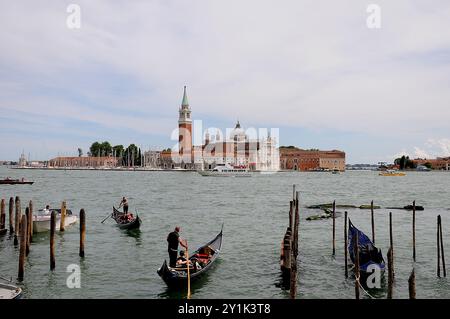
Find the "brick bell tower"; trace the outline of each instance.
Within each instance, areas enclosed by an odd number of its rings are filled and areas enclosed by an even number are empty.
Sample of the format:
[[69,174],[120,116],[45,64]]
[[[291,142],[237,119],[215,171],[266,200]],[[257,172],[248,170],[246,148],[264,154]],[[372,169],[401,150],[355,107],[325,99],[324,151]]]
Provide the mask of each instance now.
[[191,112],[188,101],[187,96],[186,90],[186,86],[184,86],[184,91],[183,98],[181,106],[179,110],[179,119],[178,123],[179,127],[179,153],[182,159],[186,163],[192,163],[192,125]]

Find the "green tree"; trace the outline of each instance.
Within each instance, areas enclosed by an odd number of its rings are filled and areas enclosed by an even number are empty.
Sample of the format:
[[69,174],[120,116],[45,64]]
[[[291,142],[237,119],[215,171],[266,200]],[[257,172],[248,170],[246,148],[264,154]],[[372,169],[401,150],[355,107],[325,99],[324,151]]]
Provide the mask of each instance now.
[[101,143],[101,155],[104,156],[110,156],[112,153],[112,148],[110,143],[106,141],[105,141]]
[[100,156],[101,148],[101,144],[99,142],[95,142],[91,145],[90,150],[90,152],[92,156]]
[[112,147],[113,151],[113,152],[116,157],[120,157],[123,156],[124,150],[124,146],[122,145],[116,145]]

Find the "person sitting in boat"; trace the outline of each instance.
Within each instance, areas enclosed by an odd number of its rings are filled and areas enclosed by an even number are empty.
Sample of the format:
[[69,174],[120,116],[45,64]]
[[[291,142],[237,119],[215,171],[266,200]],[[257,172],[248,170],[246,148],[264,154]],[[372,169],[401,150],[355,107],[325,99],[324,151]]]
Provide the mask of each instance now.
[[191,264],[191,262],[186,259],[184,250],[182,250],[180,251],[180,255],[177,259],[176,263],[176,267],[181,267],[187,264]]
[[44,210],[43,208],[43,213],[46,214],[50,214],[50,206],[48,205],[47,204]]

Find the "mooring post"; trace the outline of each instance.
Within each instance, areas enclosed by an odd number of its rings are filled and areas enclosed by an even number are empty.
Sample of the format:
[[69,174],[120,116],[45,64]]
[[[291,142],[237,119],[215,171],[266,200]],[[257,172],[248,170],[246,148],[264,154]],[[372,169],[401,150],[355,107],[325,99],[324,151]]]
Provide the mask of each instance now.
[[297,190],[296,194],[295,205],[295,216],[294,220],[295,230],[294,234],[295,238],[294,245],[294,257],[297,258],[298,254],[298,249],[299,229],[299,193]]
[[392,257],[391,263],[392,269],[392,274],[393,278],[395,277],[394,264],[394,254],[393,237],[392,219],[392,212],[390,212],[389,215],[389,230],[390,242],[390,246]]
[[409,292],[409,299],[416,299],[416,295],[415,280],[415,272],[414,267],[413,269],[408,280]]
[[18,279],[19,281],[23,281],[24,275],[24,269],[26,252],[27,232],[27,218],[24,214],[22,217],[20,232],[20,243],[19,260]]
[[1,199],[0,206],[0,230],[6,229],[5,228],[6,221],[5,208],[5,200],[3,199]]
[[413,261],[416,262],[416,244],[415,227],[416,211],[415,200],[413,202]]
[[375,230],[374,213],[374,204],[372,199],[371,204],[371,218],[372,234],[372,241],[374,245],[375,243]]
[[30,231],[29,236],[30,236],[29,240],[30,244],[32,242],[33,232],[34,231],[33,226],[33,203],[31,199],[29,202],[29,204],[30,218],[30,223],[29,221],[30,227]]
[[360,278],[360,274],[359,255],[359,246],[358,248],[359,243],[358,232],[355,233],[354,241],[354,245],[355,263],[355,297],[356,299],[360,299],[359,282]]
[[297,266],[296,259],[295,261],[293,257],[291,263],[292,261],[290,272],[290,295],[291,299],[295,299],[296,298],[297,288]]
[[392,247],[390,247],[387,254],[388,262],[388,290],[387,297],[388,299],[392,299],[393,287],[393,276],[394,272],[393,265],[393,254]]
[[21,219],[21,215],[20,198],[17,196],[16,195],[15,202],[15,224],[14,241],[14,245],[18,245],[18,240],[20,227]]
[[61,209],[60,224],[60,230],[62,233],[65,229],[65,225],[66,207],[66,203],[64,200],[61,205]]
[[14,198],[12,197],[10,197],[9,204],[9,229],[11,235],[14,231]]
[[292,228],[293,228],[293,218],[294,206],[293,208],[294,202],[292,201],[290,201],[289,218],[289,227]]
[[335,209],[336,207],[335,200],[333,201],[332,212],[333,223],[332,238],[332,255],[335,256]]
[[31,220],[30,216],[29,207],[26,207],[25,212],[25,214],[27,222],[24,226],[23,224],[22,226],[24,229],[26,225],[25,233],[26,231],[26,256],[28,256],[30,251],[29,233],[30,229],[30,223],[29,221]]
[[437,276],[440,277],[440,263],[441,259],[440,254],[440,232],[439,228],[440,216],[439,214],[437,217]]
[[442,222],[440,214],[438,217],[439,219],[439,225],[440,243],[441,252],[442,264],[443,276],[446,277],[446,269],[445,264],[444,247],[443,243],[442,226]]
[[85,233],[86,229],[85,224],[85,211],[86,210],[82,209],[80,211],[80,244],[79,255],[80,257],[84,257],[85,255],[84,249],[85,245]]
[[344,252],[345,258],[344,256],[345,262],[345,278],[348,278],[348,244],[347,225],[347,215],[348,215],[347,211],[345,211],[344,216]]
[[55,268],[55,254],[54,243],[56,224],[56,216],[55,211],[52,211],[51,214],[51,218],[50,237],[50,270],[54,270]]

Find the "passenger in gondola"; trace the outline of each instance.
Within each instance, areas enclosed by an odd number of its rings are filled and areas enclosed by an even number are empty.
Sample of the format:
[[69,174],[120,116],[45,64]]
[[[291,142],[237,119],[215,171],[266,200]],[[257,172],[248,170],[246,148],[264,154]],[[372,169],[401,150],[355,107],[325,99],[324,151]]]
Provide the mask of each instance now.
[[180,255],[177,259],[176,262],[176,266],[179,267],[183,266],[187,264],[191,264],[191,262],[186,259],[184,250],[182,250],[180,251]]
[[167,237],[168,247],[169,259],[170,257],[169,266],[172,267],[176,267],[177,260],[178,254],[178,246],[179,244],[186,249],[188,248],[187,241],[182,239],[179,234],[181,230],[182,229],[179,226],[175,227],[174,231],[170,233]]

